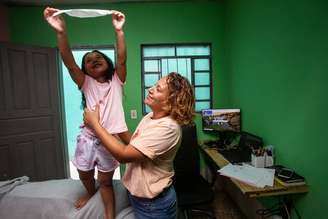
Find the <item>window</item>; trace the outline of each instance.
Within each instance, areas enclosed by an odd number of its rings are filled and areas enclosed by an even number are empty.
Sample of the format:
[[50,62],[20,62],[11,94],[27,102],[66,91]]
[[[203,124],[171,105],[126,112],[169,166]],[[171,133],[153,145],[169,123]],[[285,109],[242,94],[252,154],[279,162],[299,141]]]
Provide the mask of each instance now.
[[[187,78],[194,87],[196,102],[196,106],[195,106],[197,113],[203,109],[211,108],[212,104],[212,99],[211,90],[212,86],[211,79],[211,44],[166,44],[164,45],[142,45],[142,89],[143,93],[142,98],[144,99],[148,93],[148,89],[154,85],[157,80],[171,72],[177,72]],[[143,114],[147,113],[151,111],[150,108],[143,103]]]

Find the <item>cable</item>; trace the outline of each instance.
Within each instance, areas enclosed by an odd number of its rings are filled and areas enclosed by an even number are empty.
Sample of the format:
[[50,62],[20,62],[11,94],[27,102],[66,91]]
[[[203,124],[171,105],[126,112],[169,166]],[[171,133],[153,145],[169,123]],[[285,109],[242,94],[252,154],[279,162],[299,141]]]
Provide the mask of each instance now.
[[292,201],[290,203],[290,212],[289,211],[286,202],[283,200],[279,200],[278,202],[269,208],[265,208],[256,210],[256,214],[257,214],[263,218],[267,218],[270,217],[274,215],[278,215],[283,216],[281,217],[287,216],[287,219],[291,219],[291,215],[290,213],[292,209],[294,209],[298,219],[302,219],[302,218]]
[[283,200],[282,203],[282,204],[284,208],[287,215],[287,219],[290,219],[290,215],[286,204]]
[[291,208],[293,208],[294,209],[296,214],[299,219],[303,219],[302,218],[297,209],[293,203],[292,201],[291,204]]
[[278,202],[271,207],[267,209],[260,209],[256,210],[256,214],[260,215],[263,218],[267,218],[272,216],[275,215],[279,214],[280,216],[282,208],[281,207],[281,203],[280,201]]

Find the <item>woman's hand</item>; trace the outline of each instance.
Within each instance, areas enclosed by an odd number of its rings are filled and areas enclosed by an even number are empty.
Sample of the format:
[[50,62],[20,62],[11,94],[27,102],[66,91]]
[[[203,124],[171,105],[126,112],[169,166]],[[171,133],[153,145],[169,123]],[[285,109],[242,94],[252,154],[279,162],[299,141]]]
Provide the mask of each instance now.
[[60,10],[57,9],[48,7],[44,10],[44,16],[45,20],[49,23],[49,25],[53,28],[58,32],[60,33],[64,32],[66,28],[65,26],[65,22],[62,16],[60,15],[54,16],[52,15],[56,12]]
[[96,105],[95,110],[93,111],[86,108],[84,110],[83,116],[84,124],[93,129],[95,128],[95,126],[99,125],[99,105]]
[[112,22],[114,27],[116,31],[121,31],[123,28],[125,21],[125,15],[122,13],[118,11],[112,10]]

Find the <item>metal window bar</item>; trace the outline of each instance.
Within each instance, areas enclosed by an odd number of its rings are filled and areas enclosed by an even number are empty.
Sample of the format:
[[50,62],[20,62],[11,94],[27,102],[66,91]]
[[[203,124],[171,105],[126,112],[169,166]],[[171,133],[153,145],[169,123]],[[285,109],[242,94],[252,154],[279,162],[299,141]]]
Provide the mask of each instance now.
[[[210,80],[208,85],[195,85],[195,73],[208,73],[211,80],[212,76],[212,71],[211,62],[212,64],[211,55],[211,45],[209,44],[178,44],[174,45],[174,56],[160,56],[144,57],[143,49],[144,50],[148,46],[142,46],[141,52],[142,62],[142,92],[143,90],[142,98],[143,112],[145,115],[146,109],[144,102],[143,104],[143,100],[145,97],[145,90],[150,88],[145,86],[144,79],[145,79],[144,75],[150,72],[144,72],[144,61],[147,60],[158,60],[158,68],[159,72],[158,73],[160,79],[163,75],[162,68],[162,64],[163,60],[166,60],[166,68],[168,72],[166,73],[170,73],[169,66],[169,59],[175,59],[177,71],[179,72],[178,66],[178,59],[184,58],[187,59],[185,60],[190,59],[191,60],[190,67],[190,81],[194,88],[199,87],[209,87],[210,92],[209,96],[210,98],[208,99],[196,100],[196,102],[208,102],[210,103],[210,107],[212,107],[212,81]],[[178,56],[177,53],[177,47],[182,45],[190,46],[197,45],[208,45],[210,50],[208,55],[182,56]],[[194,59],[201,59],[208,59],[209,61],[209,70],[201,70],[195,71],[194,64]],[[157,45],[152,45],[148,47],[151,47],[155,47],[172,46],[172,44],[159,44]],[[188,69],[188,64],[186,60],[186,69],[187,73],[189,72]],[[156,72],[152,72],[153,75]]]

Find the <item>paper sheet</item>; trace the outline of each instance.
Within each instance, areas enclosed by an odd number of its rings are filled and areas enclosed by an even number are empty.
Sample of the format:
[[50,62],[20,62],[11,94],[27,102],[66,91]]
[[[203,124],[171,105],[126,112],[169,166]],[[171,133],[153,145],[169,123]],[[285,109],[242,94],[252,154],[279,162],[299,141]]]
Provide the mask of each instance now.
[[235,165],[229,164],[219,170],[220,174],[225,176],[230,177],[251,185],[262,188],[266,186],[273,186],[274,182],[274,169],[258,168],[245,164],[241,165]]
[[56,16],[60,14],[65,13],[71,16],[76,17],[82,18],[93,17],[104,16],[112,14],[112,12],[111,10],[107,10],[91,9],[68,9],[66,10],[60,10],[54,13],[52,16]]

